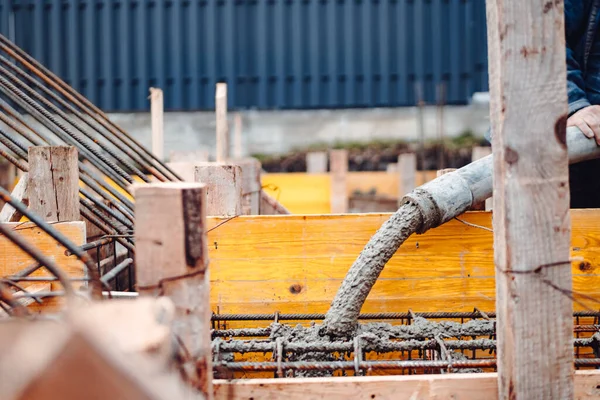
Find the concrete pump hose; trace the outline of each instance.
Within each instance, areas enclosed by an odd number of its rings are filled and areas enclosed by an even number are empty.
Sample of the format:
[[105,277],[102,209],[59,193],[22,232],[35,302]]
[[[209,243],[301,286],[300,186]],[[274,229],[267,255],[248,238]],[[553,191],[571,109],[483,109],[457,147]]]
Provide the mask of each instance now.
[[[423,223],[416,233],[421,233],[438,226],[460,215],[470,209],[473,205],[481,202],[492,196],[493,184],[492,180],[493,172],[493,156],[489,155],[451,173],[445,174],[419,187],[404,197],[404,203],[412,203],[418,207],[423,217]],[[568,149],[569,160],[571,164],[593,159],[600,158],[600,148],[593,139],[586,138],[578,128],[573,127],[567,129],[566,138]]]
[[[403,205],[387,220],[371,238],[350,268],[335,297],[320,329],[321,334],[333,337],[351,337],[355,333],[358,326],[358,317],[363,304],[386,264],[406,239],[414,233],[421,233],[438,226],[460,215],[471,208],[473,204],[480,203],[492,196],[493,159],[491,155],[474,162],[456,171],[441,176],[423,185],[404,197]],[[575,163],[600,157],[600,148],[594,140],[586,138],[578,128],[569,128],[566,134],[566,139],[570,163]]]

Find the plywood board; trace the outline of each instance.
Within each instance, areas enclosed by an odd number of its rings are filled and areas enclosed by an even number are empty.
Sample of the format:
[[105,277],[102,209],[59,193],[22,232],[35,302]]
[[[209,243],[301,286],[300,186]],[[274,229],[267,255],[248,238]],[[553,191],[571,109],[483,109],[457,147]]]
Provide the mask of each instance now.
[[[350,266],[369,239],[391,214],[357,214],[353,215],[277,216],[245,216],[232,219],[209,218],[209,251],[211,270],[211,307],[213,311],[223,313],[251,313],[270,312],[303,313],[326,312],[341,282]],[[408,240],[386,266],[363,308],[363,312],[406,312],[409,308],[415,311],[472,311],[474,307],[490,311],[495,309],[495,281],[492,232],[454,220],[423,235],[415,235]],[[600,298],[600,210],[573,210],[572,255],[583,259],[572,263],[574,291]],[[491,212],[470,212],[460,218],[466,222],[491,229]],[[597,304],[588,302],[587,305],[597,310]],[[575,303],[575,309],[582,309],[583,305]]]

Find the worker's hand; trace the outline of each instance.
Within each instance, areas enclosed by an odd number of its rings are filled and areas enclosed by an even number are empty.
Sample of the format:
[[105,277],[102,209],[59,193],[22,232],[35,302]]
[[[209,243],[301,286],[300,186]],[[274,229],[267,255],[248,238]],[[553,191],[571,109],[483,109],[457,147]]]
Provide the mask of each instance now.
[[590,138],[594,138],[597,144],[600,145],[600,106],[594,105],[583,108],[567,119],[567,127],[576,126],[581,130],[586,137]]

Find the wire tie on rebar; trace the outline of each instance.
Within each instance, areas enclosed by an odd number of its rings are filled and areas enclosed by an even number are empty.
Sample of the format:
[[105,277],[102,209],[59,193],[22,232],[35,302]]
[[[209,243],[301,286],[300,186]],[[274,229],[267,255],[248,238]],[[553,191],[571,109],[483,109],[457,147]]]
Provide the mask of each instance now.
[[216,364],[218,364],[220,360],[220,348],[222,341],[222,339],[218,338],[213,342],[214,346],[213,352],[214,350],[213,358],[213,362]]
[[278,323],[279,319],[279,313],[280,315],[279,311],[275,311],[274,316],[274,323]]
[[[408,314],[409,312],[410,317],[413,321],[417,318],[414,312],[410,309],[408,309]],[[409,326],[410,324],[410,319],[409,321]]]
[[484,312],[478,308],[476,307],[474,307],[474,311],[478,313],[485,319],[489,321],[490,319],[490,317]]

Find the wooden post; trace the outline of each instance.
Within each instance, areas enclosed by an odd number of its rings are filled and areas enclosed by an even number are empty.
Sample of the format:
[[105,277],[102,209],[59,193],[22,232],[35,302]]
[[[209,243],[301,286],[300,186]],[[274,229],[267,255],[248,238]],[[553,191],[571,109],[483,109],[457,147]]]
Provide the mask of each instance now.
[[195,181],[206,185],[207,193],[207,202],[206,209],[209,216],[237,216],[242,214],[242,173],[241,169],[238,165],[218,163],[199,163],[195,168]]
[[399,182],[398,190],[398,204],[400,205],[403,197],[416,188],[416,173],[417,161],[415,153],[405,153],[398,156],[397,170]]
[[152,145],[152,152],[159,160],[163,160],[164,156],[164,128],[163,115],[164,111],[163,98],[163,91],[158,88],[150,88],[151,114]]
[[306,154],[307,173],[311,174],[326,173],[327,171],[327,161],[328,161],[326,152],[310,152]]
[[168,182],[135,186],[136,210],[135,220],[136,270],[138,289],[141,295],[166,296],[172,300],[176,309],[174,332],[181,340],[191,355],[190,365],[186,368],[194,385],[208,398],[212,398],[211,338],[211,316],[209,291],[210,287],[206,230],[206,186],[196,183]]
[[244,156],[242,136],[242,118],[240,113],[236,113],[234,121],[234,159],[240,159]]
[[[472,149],[472,161],[475,161],[485,157],[491,154],[493,152],[492,151],[491,147],[477,146]],[[488,198],[485,202],[482,209],[489,211],[492,209],[493,200],[492,198]]]
[[261,187],[261,173],[262,167],[260,161],[254,158],[247,158],[243,159],[238,159],[233,162],[241,168],[242,190],[242,215],[259,215],[260,211]]
[[347,176],[348,166],[348,150],[330,150],[331,186],[331,213],[347,213],[348,211]]
[[227,83],[217,83],[215,97],[216,123],[216,162],[224,162],[229,159],[229,131],[227,119]]
[[[28,206],[29,203],[27,192],[28,180],[28,173],[24,173],[13,190],[11,195]],[[7,222],[17,222],[21,219],[22,215],[13,207],[10,204],[6,203],[0,212],[0,223]]]
[[487,4],[490,90],[491,99],[490,110],[493,135],[494,171],[494,242],[496,274],[499,399],[570,399],[574,398],[573,381],[573,358],[572,281],[570,257],[570,224],[568,159],[566,141],[567,97],[563,1],[489,0]]
[[80,221],[79,200],[79,177],[77,149],[75,147],[61,146],[48,147],[44,146],[29,147],[28,156],[30,170],[28,174],[28,180],[29,208],[41,216],[47,221],[57,222],[68,221]]

